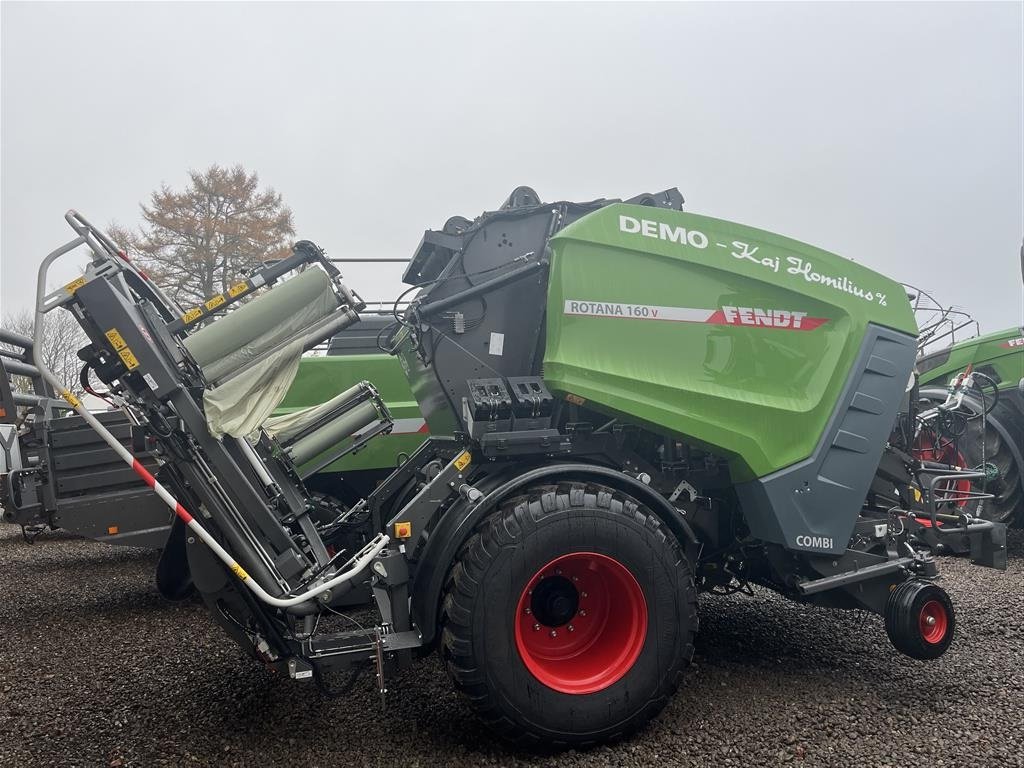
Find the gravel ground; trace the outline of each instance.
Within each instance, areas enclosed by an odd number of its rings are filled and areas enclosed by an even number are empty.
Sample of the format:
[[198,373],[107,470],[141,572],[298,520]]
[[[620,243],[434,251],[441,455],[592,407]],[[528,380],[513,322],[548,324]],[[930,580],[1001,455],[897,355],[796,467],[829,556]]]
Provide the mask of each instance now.
[[156,556],[148,551],[113,548],[49,532],[30,547],[11,526],[0,530],[0,765],[303,765],[406,765],[598,766],[663,765],[736,766],[794,764],[813,766],[1024,766],[1024,535],[1012,535],[1010,570],[1000,573],[946,558],[942,563],[945,584],[959,611],[958,637],[944,659],[929,663],[914,662],[891,651],[879,618],[806,608],[770,595],[701,598],[702,629],[687,683],[656,721],[632,741],[587,752],[556,755],[512,754],[491,742],[450,686],[436,658],[418,664],[396,682],[400,691],[382,712],[368,675],[344,699],[323,699],[314,687],[276,679],[246,657],[211,623],[200,603],[166,604],[155,592],[152,577]]

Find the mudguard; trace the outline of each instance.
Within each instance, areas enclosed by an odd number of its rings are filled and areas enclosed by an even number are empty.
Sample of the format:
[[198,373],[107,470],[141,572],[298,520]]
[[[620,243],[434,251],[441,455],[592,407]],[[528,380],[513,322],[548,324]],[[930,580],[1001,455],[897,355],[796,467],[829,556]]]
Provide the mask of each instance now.
[[555,481],[589,481],[602,483],[628,494],[651,508],[676,536],[690,560],[695,561],[700,546],[692,529],[681,513],[664,498],[642,482],[619,471],[594,464],[568,463],[545,465],[527,471],[492,475],[476,486],[487,495],[477,504],[472,506],[465,502],[454,505],[441,519],[432,531],[416,571],[412,591],[412,616],[422,636],[424,645],[428,645],[436,639],[437,621],[444,582],[457,553],[479,523],[503,501],[529,485]]

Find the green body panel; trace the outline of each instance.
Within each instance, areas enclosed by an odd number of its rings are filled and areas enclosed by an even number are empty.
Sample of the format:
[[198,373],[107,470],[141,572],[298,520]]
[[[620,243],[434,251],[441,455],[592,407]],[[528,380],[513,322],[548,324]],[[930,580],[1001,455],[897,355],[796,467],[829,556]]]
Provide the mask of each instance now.
[[400,453],[412,454],[427,435],[415,432],[416,422],[422,423],[422,416],[398,360],[390,355],[381,353],[303,358],[294,382],[274,415],[281,415],[322,403],[363,380],[370,381],[378,390],[396,421],[396,428],[394,434],[377,436],[364,449],[353,455],[346,456],[323,469],[322,473],[346,472],[394,468]]
[[986,374],[995,372],[999,389],[1013,389],[1024,376],[1024,327],[1012,327],[1007,329],[959,342],[946,349],[926,355],[919,362],[919,369],[923,371],[920,377],[921,384],[946,385],[951,379],[970,365]]
[[[851,261],[791,239],[727,221],[677,211],[629,205],[613,205],[585,216],[552,237],[544,377],[551,390],[580,397],[602,410],[694,441],[728,457],[735,481],[764,476],[810,456],[840,397],[869,322],[916,336],[916,321],[901,285]],[[578,315],[569,311],[600,309],[589,302],[610,303],[604,316]],[[805,313],[797,329],[793,312]]]

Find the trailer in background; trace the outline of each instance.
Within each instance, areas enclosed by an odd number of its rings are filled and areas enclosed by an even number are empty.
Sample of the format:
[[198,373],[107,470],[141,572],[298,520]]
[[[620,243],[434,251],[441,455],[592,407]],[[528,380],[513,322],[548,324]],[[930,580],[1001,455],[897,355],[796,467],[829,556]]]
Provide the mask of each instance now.
[[[0,350],[0,513],[3,521],[20,525],[28,541],[47,528],[61,529],[108,544],[161,548],[166,539],[173,516],[148,487],[140,486],[135,474],[80,416],[74,414],[64,399],[59,399],[32,363],[32,339],[0,329],[0,340],[10,348]],[[124,446],[132,446],[133,424],[125,411],[111,410],[94,414]],[[143,445],[136,445],[142,462],[153,472],[158,472],[156,462]],[[22,377],[30,383],[32,392],[19,391],[12,377]]]

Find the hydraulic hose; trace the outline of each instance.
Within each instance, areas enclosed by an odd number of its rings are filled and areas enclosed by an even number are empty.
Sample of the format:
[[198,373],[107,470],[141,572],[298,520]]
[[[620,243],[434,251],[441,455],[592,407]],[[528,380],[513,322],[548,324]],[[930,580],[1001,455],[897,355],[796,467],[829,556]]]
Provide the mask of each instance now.
[[56,308],[57,304],[46,305],[46,279],[50,266],[56,259],[83,244],[84,238],[78,238],[52,252],[43,261],[38,271],[33,353],[34,362],[41,375],[107,444],[157,495],[174,513],[231,571],[257,598],[266,604],[278,608],[288,608],[317,598],[335,587],[347,582],[362,572],[389,542],[389,537],[381,532],[351,558],[342,572],[323,583],[298,595],[281,598],[270,595],[184,507],[99,420],[89,412],[78,398],[63,385],[46,365],[41,353],[44,317],[47,311]]

